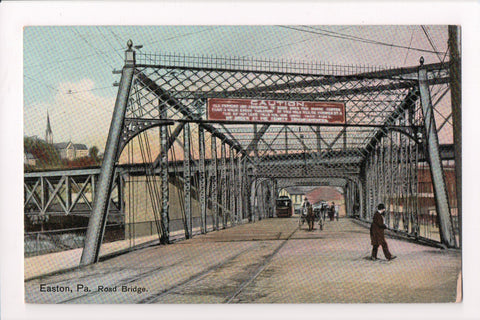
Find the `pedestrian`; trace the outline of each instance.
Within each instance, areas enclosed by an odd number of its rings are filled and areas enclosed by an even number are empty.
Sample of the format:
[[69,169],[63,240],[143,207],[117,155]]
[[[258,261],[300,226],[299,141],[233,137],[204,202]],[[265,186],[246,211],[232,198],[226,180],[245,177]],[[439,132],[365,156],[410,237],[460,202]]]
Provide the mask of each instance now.
[[358,203],[355,203],[353,207],[353,216],[355,217],[359,217],[359,209],[360,207]]
[[335,205],[335,218],[337,222],[339,219],[339,205]]
[[335,209],[335,204],[336,203],[332,202],[330,208],[329,206],[329,210],[328,214],[330,219],[330,221],[334,221]]
[[319,229],[322,230],[323,230],[325,218],[324,213],[321,212],[319,218]]
[[386,240],[385,241],[384,230],[388,227],[384,223],[383,217],[386,211],[385,206],[382,202],[377,206],[377,210],[374,215],[372,223],[370,229],[370,233],[371,243],[373,247],[372,249],[371,258],[372,260],[376,260],[377,258],[378,247],[381,246],[385,257],[389,261],[394,259],[397,257],[390,253]]
[[314,228],[314,223],[315,217],[312,205],[309,203],[307,203],[307,214],[306,219],[308,223],[308,231],[312,231]]
[[303,204],[301,206],[301,214],[299,222],[299,225],[303,225],[304,222],[307,221],[308,206],[310,205],[310,204],[307,198],[305,196]]
[[321,216],[324,221],[325,221],[326,217],[326,212],[328,209],[328,204],[326,202],[322,201],[321,204]]

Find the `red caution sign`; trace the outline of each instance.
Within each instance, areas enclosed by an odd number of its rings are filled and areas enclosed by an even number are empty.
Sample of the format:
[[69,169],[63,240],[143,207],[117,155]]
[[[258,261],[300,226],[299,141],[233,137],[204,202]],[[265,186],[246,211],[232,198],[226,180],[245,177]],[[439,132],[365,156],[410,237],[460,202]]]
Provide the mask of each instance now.
[[269,122],[288,122],[297,123],[328,124],[332,123],[337,124],[345,124],[345,104],[341,102],[300,101],[272,100],[240,99],[230,99],[210,98],[208,100],[207,115],[209,120],[228,121]]

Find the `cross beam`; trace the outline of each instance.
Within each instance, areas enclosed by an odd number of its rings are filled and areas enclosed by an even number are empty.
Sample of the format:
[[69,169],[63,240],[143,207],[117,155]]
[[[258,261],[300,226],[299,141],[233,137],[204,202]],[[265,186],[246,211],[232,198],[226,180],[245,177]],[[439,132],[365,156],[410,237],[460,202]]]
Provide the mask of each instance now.
[[[156,82],[147,77],[144,73],[140,72],[136,72],[136,76],[142,83],[149,91],[159,97],[160,100],[177,110],[189,120],[193,120],[196,118],[188,110],[188,108],[155,83]],[[213,126],[209,124],[204,123],[199,125],[209,132],[214,136],[224,141],[239,152],[245,153],[241,145],[232,141],[224,134],[220,132]]]

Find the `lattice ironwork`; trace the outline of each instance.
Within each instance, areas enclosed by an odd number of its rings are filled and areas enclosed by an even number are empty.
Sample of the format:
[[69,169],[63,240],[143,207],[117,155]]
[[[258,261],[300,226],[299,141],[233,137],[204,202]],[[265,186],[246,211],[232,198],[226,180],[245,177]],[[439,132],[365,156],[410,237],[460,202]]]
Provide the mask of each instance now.
[[[154,176],[149,183],[162,185],[149,190],[162,190],[160,195],[150,195],[156,220],[161,220],[157,228],[162,242],[168,242],[172,197],[176,197],[178,204],[177,218],[183,221],[185,237],[191,237],[197,228],[202,232],[228,227],[246,220],[252,221],[273,216],[276,195],[280,187],[296,184],[307,179],[316,179],[319,185],[340,185],[345,191],[347,211],[368,220],[377,202],[387,202],[392,214],[387,220],[391,227],[418,236],[420,232],[418,204],[414,198],[417,193],[419,154],[427,155],[437,163],[439,159],[438,142],[432,142],[438,133],[430,130],[436,119],[441,129],[447,125],[450,116],[443,100],[449,79],[447,64],[436,64],[410,68],[388,69],[248,59],[141,54],[134,56],[130,45],[120,87],[120,103],[126,96],[125,109],[115,161],[125,147],[134,145],[138,140],[146,175]],[[340,102],[345,104],[346,123],[322,123],[219,121],[207,119],[207,102],[209,98],[221,98]],[[440,214],[444,223],[447,205]],[[152,135],[150,129],[158,126],[160,130]]]
[[[55,216],[78,215],[89,216],[91,211],[95,193],[95,184],[100,173],[100,169],[83,169],[79,170],[54,171],[25,173],[24,182],[24,210],[26,215],[32,219],[42,215]],[[113,216],[122,212],[122,196],[121,187],[117,187],[121,183],[121,176],[117,174],[114,180],[110,202],[110,210]]]
[[[238,192],[231,192],[227,185],[238,184],[233,163],[239,162],[249,169],[254,179],[267,178],[273,181],[288,181],[294,186],[307,177],[317,179],[318,184],[330,184],[333,180],[345,187],[355,180],[357,185],[364,174],[365,191],[376,195],[366,196],[363,211],[367,219],[378,201],[389,202],[393,212],[399,212],[400,205],[410,220],[404,219],[403,228],[410,233],[416,232],[408,221],[414,220],[415,204],[411,198],[416,191],[416,171],[419,144],[422,138],[423,117],[419,104],[418,69],[387,69],[349,66],[345,67],[327,65],[245,59],[224,59],[216,57],[191,57],[176,55],[137,55],[136,68],[125,119],[127,124],[140,123],[137,131],[170,121],[175,124],[168,147],[174,146],[185,151],[185,139],[181,134],[186,123],[191,123],[191,159],[194,173],[199,171],[199,163],[206,163],[205,173],[207,177],[207,198],[216,195],[218,208],[209,200],[209,209],[223,217],[222,225],[226,226],[230,213],[232,223],[238,220],[236,211]],[[305,101],[342,101],[346,107],[346,121],[344,125],[273,123],[213,122],[206,118],[207,98],[244,98]],[[448,79],[447,65],[435,64],[425,67],[436,106],[445,95]],[[203,143],[219,139],[219,144],[201,151],[195,147]],[[448,122],[448,116],[435,112],[444,118],[440,123],[443,127]],[[202,139],[196,135],[199,130],[205,133]],[[219,148],[214,156],[211,148]],[[182,158],[180,151],[173,157]],[[392,228],[399,229],[396,221]],[[219,170],[215,175],[211,170]]]

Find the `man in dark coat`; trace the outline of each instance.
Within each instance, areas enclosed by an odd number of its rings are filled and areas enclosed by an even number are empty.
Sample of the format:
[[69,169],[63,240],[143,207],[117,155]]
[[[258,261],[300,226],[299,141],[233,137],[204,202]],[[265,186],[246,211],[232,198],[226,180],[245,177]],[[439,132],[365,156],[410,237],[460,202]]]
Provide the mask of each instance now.
[[330,219],[330,221],[334,221],[335,211],[335,204],[336,203],[332,202],[330,208],[329,206],[328,215]]
[[387,243],[384,235],[384,231],[387,227],[384,223],[383,215],[385,214],[385,205],[382,203],[380,203],[377,208],[377,210],[374,215],[372,223],[370,229],[370,233],[371,243],[373,247],[371,257],[372,260],[376,260],[377,258],[378,247],[381,246],[386,259],[388,260],[392,260],[396,258],[396,256],[393,256],[389,251]]

